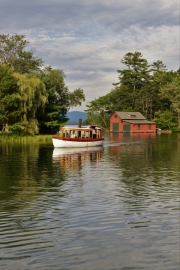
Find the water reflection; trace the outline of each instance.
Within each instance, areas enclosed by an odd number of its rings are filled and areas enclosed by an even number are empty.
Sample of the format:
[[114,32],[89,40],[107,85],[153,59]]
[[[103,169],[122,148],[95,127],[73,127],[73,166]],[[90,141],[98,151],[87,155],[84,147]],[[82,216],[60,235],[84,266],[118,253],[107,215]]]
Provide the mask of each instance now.
[[[45,191],[47,187],[51,188],[52,184],[50,180],[55,174],[55,169],[52,162],[52,153],[53,149],[51,145],[48,149],[47,145],[31,144],[9,143],[5,143],[0,146],[0,178],[1,192],[0,201],[2,201],[1,207],[5,210],[12,210],[18,208],[24,208],[26,204],[32,202],[38,198],[40,194],[39,187],[41,187],[41,193],[44,187]],[[57,185],[57,183],[54,182],[53,184]]]
[[144,141],[155,140],[157,135],[154,133],[150,134],[152,133],[118,133],[112,132],[109,134],[109,138],[110,142],[127,143]]
[[[170,137],[169,135],[163,133],[163,136],[147,134],[130,134],[126,136],[122,134],[110,134],[110,141],[121,142],[119,143],[110,144],[108,154],[106,157],[113,168],[112,177],[116,174],[119,175],[119,182],[120,186],[117,190],[117,197],[124,198],[123,202],[128,204],[127,212],[138,211],[140,209],[144,211],[145,208],[149,208],[149,202],[153,200],[153,203],[160,201],[171,206],[172,197],[176,195],[179,188],[180,162],[180,153],[179,144],[177,144],[177,138],[180,134],[176,134]],[[122,184],[124,184],[123,197],[121,192]],[[170,195],[168,197],[168,191],[170,191]]]
[[59,162],[59,165],[61,169],[61,172],[64,171],[64,173],[69,170],[77,171],[81,171],[83,166],[87,165],[87,163],[89,163],[98,162],[102,157],[103,149],[102,145],[98,147],[80,148],[73,148],[75,149],[69,148],[55,148],[53,151],[53,160],[55,163]]
[[180,138],[178,134],[168,136],[164,135],[151,138],[144,136],[123,136],[119,133],[116,139],[107,133],[104,147],[73,149],[53,149],[51,145],[28,145],[8,144],[0,145],[0,262],[0,269],[72,269],[76,270],[85,269],[99,270],[110,269],[179,269],[179,202],[180,148]]

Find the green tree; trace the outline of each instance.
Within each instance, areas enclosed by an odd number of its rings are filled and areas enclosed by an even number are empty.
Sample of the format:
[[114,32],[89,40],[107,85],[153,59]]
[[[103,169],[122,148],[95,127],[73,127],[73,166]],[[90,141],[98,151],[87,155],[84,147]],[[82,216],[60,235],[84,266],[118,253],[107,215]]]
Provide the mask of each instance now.
[[171,112],[177,115],[177,118],[178,128],[180,128],[180,77],[179,75],[173,79],[172,82],[169,83],[165,85],[161,88],[160,89],[160,95],[161,99],[168,99],[170,103],[170,106]]
[[40,128],[40,133],[45,134],[52,134],[58,131],[60,126],[63,126],[68,120],[67,116],[67,112],[71,106],[81,105],[81,101],[85,101],[85,97],[82,89],[77,89],[73,92],[70,92],[65,84],[65,75],[63,71],[58,69],[53,69],[50,67],[45,67],[39,74],[40,79],[43,81],[46,86],[46,90],[48,94],[48,100],[46,105],[44,111],[38,111],[37,118],[39,122]]
[[20,95],[21,99],[20,103],[18,108],[21,113],[21,117],[19,123],[15,122],[17,123],[11,128],[15,132],[18,126],[18,129],[22,130],[23,134],[31,134],[33,135],[39,133],[39,129],[38,122],[36,118],[37,111],[44,108],[45,104],[46,104],[48,95],[44,84],[40,79],[32,75],[28,75],[16,73],[14,73],[14,77],[16,78],[18,87],[18,94]]
[[1,34],[0,37],[0,63],[6,64],[7,65],[12,68],[13,71],[20,73],[28,73],[39,70],[43,63],[42,59],[34,56],[32,50],[28,51],[25,50],[25,49],[29,43],[25,38],[25,35],[20,35],[16,34],[11,36],[9,34],[5,35],[6,34]]
[[152,70],[153,72],[166,71],[167,69],[163,62],[159,60],[155,62],[153,62],[152,66]]
[[8,67],[5,65],[0,65],[0,123],[1,129],[2,131],[2,127],[7,123],[9,119],[8,118],[9,108],[12,111],[16,110],[16,107],[19,100],[19,97],[15,95],[14,94],[14,90],[15,92],[17,88],[17,84],[15,79],[13,76],[12,70]]
[[149,79],[141,88],[136,97],[137,101],[136,110],[141,112],[146,118],[150,119],[150,120],[154,118],[156,110],[157,111],[162,106],[162,102],[159,97],[159,92],[161,80],[160,81],[156,78],[160,78],[162,74],[166,74],[166,67],[162,61],[158,60],[159,61],[154,62],[149,70],[149,71],[153,74],[149,75]]
[[119,77],[119,83],[116,84],[122,84],[130,86],[130,88],[134,91],[142,87],[142,85],[149,80],[149,71],[150,73],[149,66],[147,60],[143,58],[143,56],[140,52],[130,53],[130,52],[126,54],[121,61],[127,68],[128,69],[121,70],[117,70],[117,71],[119,74],[118,79]]
[[96,125],[98,125],[103,128],[105,129],[109,129],[109,106],[109,95],[105,95],[94,100],[87,105],[88,110],[84,110],[87,112],[87,119],[88,123]]
[[172,112],[168,110],[164,111],[162,111],[158,110],[160,111],[155,112],[155,119],[154,117],[153,121],[156,122],[157,126],[162,129],[165,130],[172,130],[176,128],[177,124],[175,122],[175,118],[172,113]]
[[143,58],[143,55],[139,52],[132,53],[130,52],[125,55],[121,61],[127,68],[122,70],[116,70],[119,74],[118,79],[119,77],[119,82],[112,85],[115,85],[113,86],[119,85],[123,85],[127,87],[128,87],[128,91],[125,94],[130,96],[131,101],[130,108],[131,106],[132,110],[136,110],[136,106],[138,101],[137,96],[137,94],[142,87],[148,82],[149,82],[150,78],[149,72],[150,72],[149,66],[147,60]]
[[16,133],[21,134],[29,134],[33,135],[38,133],[38,122],[36,119],[36,113],[39,108],[43,108],[46,102],[47,98],[47,93],[44,85],[38,78],[30,76],[23,74],[13,73],[10,67],[4,65],[0,65],[0,120],[1,126],[8,122],[10,130]]
[[72,107],[81,106],[82,102],[86,101],[85,100],[85,96],[83,90],[84,89],[79,88],[77,90],[76,88],[73,92],[69,92],[68,95],[69,103],[68,108],[69,110],[71,106]]

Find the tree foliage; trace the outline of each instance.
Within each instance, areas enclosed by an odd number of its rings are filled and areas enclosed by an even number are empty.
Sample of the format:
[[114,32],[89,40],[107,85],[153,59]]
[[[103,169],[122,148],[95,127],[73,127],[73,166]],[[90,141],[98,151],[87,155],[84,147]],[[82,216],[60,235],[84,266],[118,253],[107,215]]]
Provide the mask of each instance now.
[[12,68],[13,71],[21,73],[28,73],[39,70],[43,63],[42,59],[34,56],[32,50],[28,51],[25,50],[25,49],[29,43],[25,38],[25,35],[20,35],[16,34],[12,36],[3,34],[1,34],[0,37],[0,62],[7,65]]
[[[87,107],[87,111],[89,119],[91,118],[94,111],[99,111],[102,117],[102,112],[109,112],[109,116],[113,111],[140,111],[147,119],[156,121],[160,128],[168,128],[175,129],[180,126],[180,79],[180,70],[176,71],[167,71],[166,67],[162,61],[158,60],[151,65],[149,65],[147,61],[140,52],[131,53],[130,52],[125,55],[121,61],[122,64],[125,65],[125,69],[117,70],[119,82],[113,84],[114,88],[109,93],[90,102]],[[96,113],[96,121],[103,125],[102,119],[97,121],[98,117]],[[106,122],[106,115],[103,121]],[[107,127],[105,123],[103,127]]]
[[67,86],[66,86],[64,81],[65,75],[63,71],[58,69],[53,69],[50,67],[46,67],[41,71],[39,75],[41,79],[44,83],[46,87],[46,90],[48,94],[48,99],[44,111],[39,111],[38,115],[38,119],[40,127],[40,133],[47,134],[56,132],[59,130],[59,126],[63,126],[68,120],[67,116],[67,112],[70,108],[81,104],[81,102],[85,100],[85,97],[82,89],[77,89],[72,92],[69,91]]
[[164,111],[160,111],[160,110],[156,112],[155,111],[155,116],[153,120],[154,121],[155,121],[160,128],[165,130],[168,129],[168,130],[175,129],[176,127],[175,121],[175,117],[173,116],[172,112],[168,110]]
[[[2,77],[0,88],[0,119],[1,125],[8,123],[11,130],[19,134],[33,134],[38,133],[38,122],[36,118],[36,113],[39,108],[44,106],[47,100],[47,94],[44,83],[35,77],[26,75],[27,74],[12,73],[12,71],[9,67],[5,66],[0,66],[0,80]],[[4,72],[7,72],[5,77]],[[4,84],[2,83],[4,80]]]
[[170,105],[170,110],[176,115],[178,124],[178,128],[180,128],[180,76],[176,76],[178,77],[173,78],[173,80],[167,84],[160,88],[160,95],[161,99],[166,99],[169,101]]
[[53,133],[58,131],[60,126],[65,124],[68,119],[66,116],[67,112],[70,108],[81,104],[82,101],[85,101],[85,97],[82,89],[80,88],[70,92],[64,81],[65,77],[63,70],[55,69],[48,67],[41,68],[43,63],[42,59],[35,57],[32,50],[28,51],[25,49],[29,43],[25,38],[25,35],[20,35],[16,34],[12,36],[2,34],[0,37],[0,124],[1,128],[6,124],[8,124],[10,130],[19,134],[30,134],[32,135],[40,133]]

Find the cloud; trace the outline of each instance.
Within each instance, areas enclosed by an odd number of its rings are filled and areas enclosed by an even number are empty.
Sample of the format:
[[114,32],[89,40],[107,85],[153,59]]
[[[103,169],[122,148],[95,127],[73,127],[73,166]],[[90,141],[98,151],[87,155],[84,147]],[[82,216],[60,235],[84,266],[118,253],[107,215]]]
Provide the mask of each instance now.
[[[112,83],[117,82],[117,69],[124,68],[120,61],[127,52],[131,52],[140,51],[150,64],[158,60],[162,60],[168,69],[179,69],[179,11],[180,9],[178,0],[145,0],[128,0],[124,1],[120,0],[111,0],[110,2],[102,0],[86,0],[82,1],[76,0],[33,0],[29,1],[19,0],[8,0],[4,1],[0,0],[0,32],[14,34],[14,33],[25,34],[27,38],[30,42],[30,46],[35,49],[35,54],[43,59],[46,64],[56,68],[63,69],[66,75],[66,83],[71,91],[77,88],[83,88],[88,102],[99,96],[106,95],[112,88]],[[84,104],[81,109],[85,108]]]
[[[126,28],[134,24],[137,24],[142,27],[147,27],[150,25],[156,27],[166,24],[173,25],[179,23],[178,18],[178,0],[145,0],[128,0],[124,1],[120,0],[111,0],[110,2],[98,0],[86,0],[82,1],[74,0],[33,0],[29,1],[19,0],[9,0],[3,1],[1,0],[0,7],[0,20],[1,26],[7,27],[9,26],[23,30],[28,28],[35,29],[57,29],[69,30],[75,26],[80,27],[84,25],[88,25],[93,23],[98,24],[115,31]],[[7,13],[7,17],[3,15]]]

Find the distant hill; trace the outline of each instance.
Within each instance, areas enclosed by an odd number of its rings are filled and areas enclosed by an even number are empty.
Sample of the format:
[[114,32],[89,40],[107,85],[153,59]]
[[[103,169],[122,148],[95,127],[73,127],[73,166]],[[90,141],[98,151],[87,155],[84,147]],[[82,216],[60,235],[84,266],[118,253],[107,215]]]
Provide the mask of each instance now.
[[70,125],[68,124],[73,125],[71,124],[75,125],[79,123],[79,119],[82,119],[82,123],[85,119],[86,120],[87,117],[85,112],[76,111],[72,111],[67,113],[67,118],[68,116],[69,120],[66,124]]

